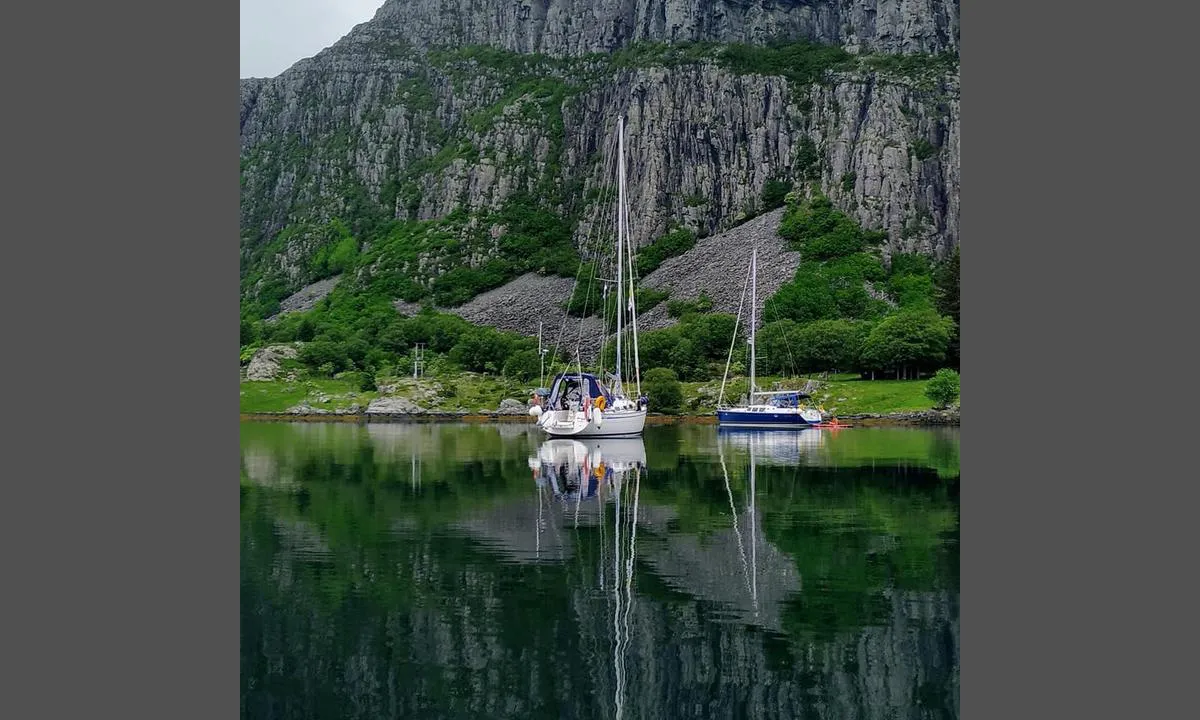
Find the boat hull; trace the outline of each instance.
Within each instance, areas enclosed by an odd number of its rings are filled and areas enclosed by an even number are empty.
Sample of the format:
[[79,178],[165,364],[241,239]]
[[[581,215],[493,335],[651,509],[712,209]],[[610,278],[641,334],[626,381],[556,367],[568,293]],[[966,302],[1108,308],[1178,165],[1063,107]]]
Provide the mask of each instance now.
[[646,410],[633,410],[607,411],[600,413],[599,421],[594,412],[586,415],[581,411],[562,410],[548,411],[539,418],[538,424],[544,432],[553,437],[623,437],[640,435],[643,431],[646,417]]
[[764,428],[786,428],[791,427],[802,428],[821,423],[820,414],[815,414],[815,419],[807,419],[798,412],[785,410],[775,411],[751,411],[731,409],[717,411],[718,424],[722,426],[733,427]]

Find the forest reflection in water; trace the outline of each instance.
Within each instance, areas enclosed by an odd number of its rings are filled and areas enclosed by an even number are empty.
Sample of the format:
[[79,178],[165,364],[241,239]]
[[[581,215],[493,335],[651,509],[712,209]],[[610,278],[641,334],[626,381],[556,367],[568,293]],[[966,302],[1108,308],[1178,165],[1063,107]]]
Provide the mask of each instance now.
[[524,425],[244,423],[242,427],[242,713],[244,717],[958,717],[958,431],[954,428],[726,432],[710,426],[655,426],[631,440],[549,440]]

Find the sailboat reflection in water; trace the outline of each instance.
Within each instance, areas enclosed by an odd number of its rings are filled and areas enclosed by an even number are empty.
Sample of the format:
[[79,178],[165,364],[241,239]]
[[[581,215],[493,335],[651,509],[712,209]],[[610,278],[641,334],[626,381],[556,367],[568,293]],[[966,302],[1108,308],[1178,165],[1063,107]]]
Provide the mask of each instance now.
[[550,440],[542,443],[536,456],[529,458],[529,465],[539,489],[549,487],[554,496],[566,499],[592,498],[597,496],[602,484],[612,487],[620,484],[630,472],[645,469],[646,457],[644,443],[640,437],[621,439],[610,439],[583,441],[563,439]]
[[[581,508],[588,507],[583,514],[586,522],[596,520],[600,530],[599,561],[597,569],[597,589],[607,598],[612,614],[613,709],[611,715],[616,718],[624,717],[627,693],[626,661],[631,637],[630,618],[634,603],[632,590],[638,525],[641,476],[646,468],[646,451],[641,437],[620,439],[593,439],[585,441],[561,439],[545,441],[528,461],[538,490],[539,506],[538,535],[543,531],[542,498],[547,488],[563,505],[564,514],[573,514],[575,529],[580,526]],[[611,545],[605,535],[612,531]],[[610,550],[612,555],[611,565],[607,556]],[[611,518],[607,509],[613,507]]]

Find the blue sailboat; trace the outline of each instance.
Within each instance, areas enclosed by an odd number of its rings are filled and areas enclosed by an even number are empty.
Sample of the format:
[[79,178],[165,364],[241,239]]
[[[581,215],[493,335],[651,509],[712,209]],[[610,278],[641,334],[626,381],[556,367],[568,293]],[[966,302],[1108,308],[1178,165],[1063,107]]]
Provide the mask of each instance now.
[[[757,246],[755,245],[752,255],[750,271],[751,290],[749,343],[750,351],[748,404],[733,406],[717,405],[718,426],[727,427],[779,428],[803,428],[820,424],[824,417],[817,408],[807,407],[801,401],[810,397],[801,391],[789,390],[767,392],[757,391],[755,385],[756,353],[755,348],[756,314]],[[736,325],[734,332],[736,338]]]

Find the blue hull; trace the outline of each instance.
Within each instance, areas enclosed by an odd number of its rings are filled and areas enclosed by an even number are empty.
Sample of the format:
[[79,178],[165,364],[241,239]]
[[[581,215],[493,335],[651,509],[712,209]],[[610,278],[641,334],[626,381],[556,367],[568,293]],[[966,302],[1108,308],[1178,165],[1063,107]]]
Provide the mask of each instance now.
[[751,412],[732,410],[717,410],[718,424],[737,427],[759,427],[770,428],[807,427],[816,423],[810,423],[798,414],[792,413]]

